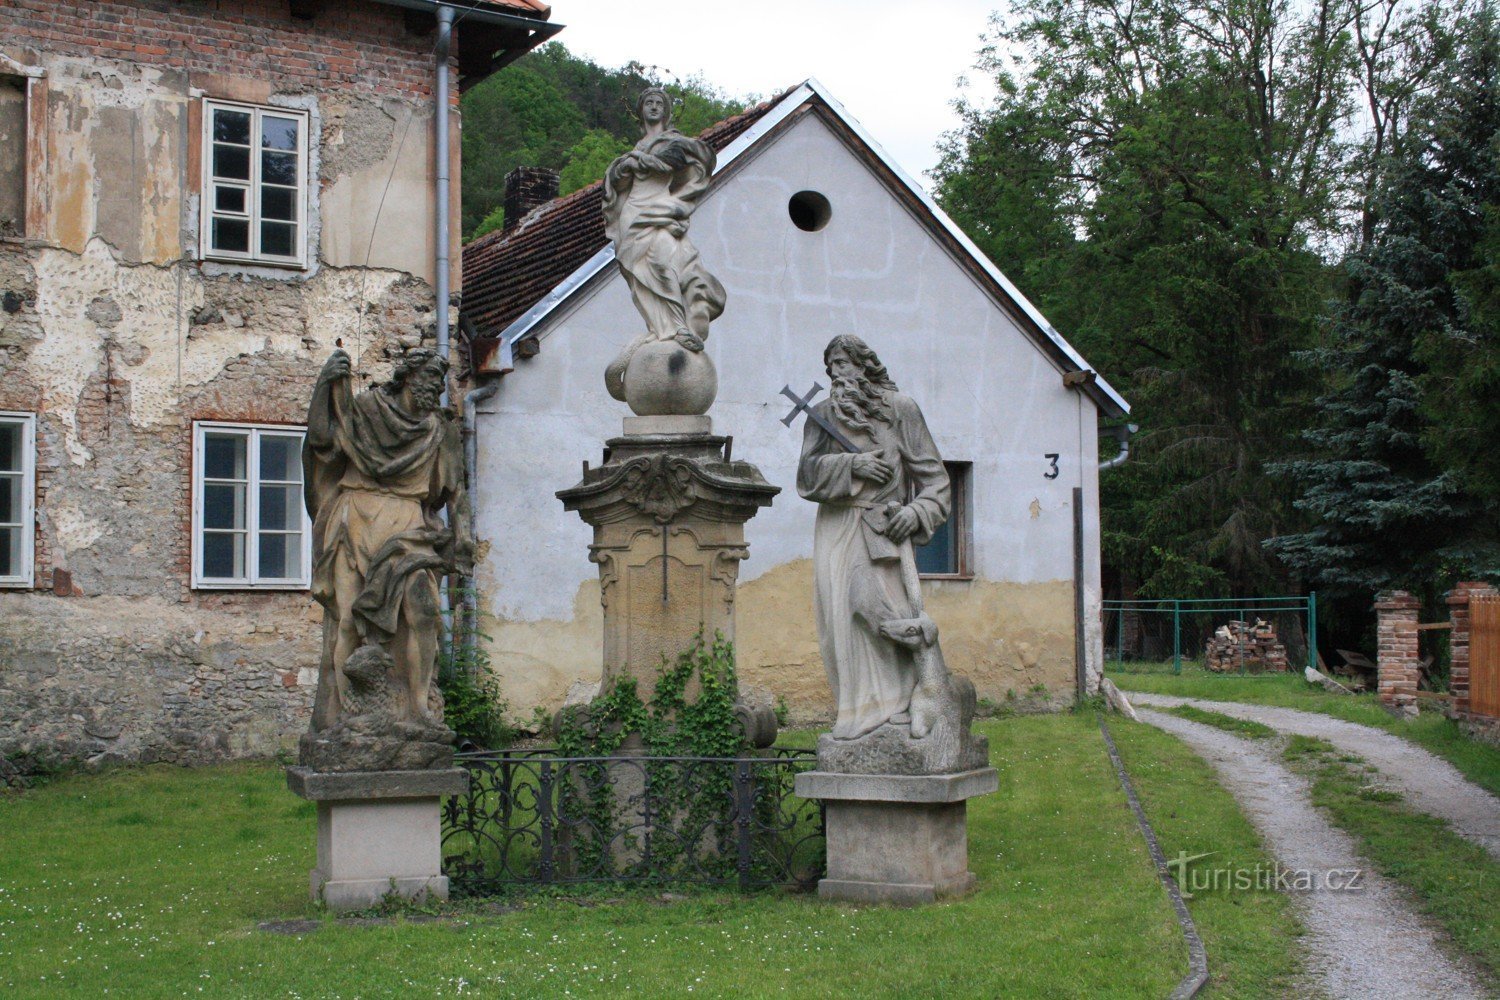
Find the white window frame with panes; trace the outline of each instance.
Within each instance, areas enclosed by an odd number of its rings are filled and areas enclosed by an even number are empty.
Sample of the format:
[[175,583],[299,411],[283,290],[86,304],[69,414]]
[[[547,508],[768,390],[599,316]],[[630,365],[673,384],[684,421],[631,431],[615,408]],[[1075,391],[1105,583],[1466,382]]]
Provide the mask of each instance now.
[[[307,590],[311,584],[311,525],[303,500],[301,453],[306,428],[292,425],[271,425],[213,421],[194,422],[192,537],[192,586],[197,589],[236,589]],[[285,538],[289,535],[299,536],[296,575],[272,576],[261,574],[261,548],[272,538]],[[263,445],[267,438],[292,439],[289,463],[279,476],[266,476],[262,463]],[[227,536],[237,575],[209,575],[206,563],[212,542]],[[209,453],[210,439],[243,441],[243,463],[226,469]],[[280,526],[265,527],[262,509],[266,489],[279,491],[283,498],[279,509],[295,511],[295,518],[286,517]],[[230,501],[227,522],[223,500],[227,494]],[[297,478],[286,475],[294,463]]]
[[[200,240],[201,256],[207,260],[302,268],[307,266],[308,167],[309,113],[303,111],[205,99],[203,105],[201,225]],[[233,236],[243,230],[243,239]]]
[[0,411],[0,432],[10,438],[15,447],[0,450],[0,489],[4,494],[4,503],[0,505],[0,541],[5,558],[0,567],[16,571],[0,575],[0,588],[29,588],[34,586],[36,416],[32,413]]

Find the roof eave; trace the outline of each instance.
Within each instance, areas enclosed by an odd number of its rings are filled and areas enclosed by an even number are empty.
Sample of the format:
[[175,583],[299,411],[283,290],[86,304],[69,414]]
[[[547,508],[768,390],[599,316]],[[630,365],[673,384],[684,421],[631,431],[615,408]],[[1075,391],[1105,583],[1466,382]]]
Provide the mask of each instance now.
[[456,12],[455,24],[466,22],[502,30],[497,33],[506,36],[515,31],[520,35],[514,42],[508,38],[489,51],[473,54],[463,51],[465,47],[464,33],[459,31],[461,89],[467,89],[553,37],[566,26],[549,20],[550,12],[533,16],[481,6],[472,0],[374,0],[374,2],[413,11],[430,13],[435,17],[439,8],[448,7]]

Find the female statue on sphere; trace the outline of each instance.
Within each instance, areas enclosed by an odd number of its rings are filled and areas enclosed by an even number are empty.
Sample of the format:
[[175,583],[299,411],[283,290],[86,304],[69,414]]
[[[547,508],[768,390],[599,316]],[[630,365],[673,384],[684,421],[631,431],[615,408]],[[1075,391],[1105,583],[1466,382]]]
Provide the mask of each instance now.
[[701,352],[712,321],[724,311],[725,293],[721,284],[701,264],[698,251],[687,237],[690,214],[709,185],[717,159],[709,145],[671,128],[671,99],[664,89],[652,86],[642,93],[635,108],[644,128],[642,140],[611,163],[605,175],[603,208],[607,236],[614,242],[616,258],[647,329],[622,351],[606,370],[606,385],[613,398],[625,400],[625,371],[636,349],[651,342],[674,341],[688,351]]

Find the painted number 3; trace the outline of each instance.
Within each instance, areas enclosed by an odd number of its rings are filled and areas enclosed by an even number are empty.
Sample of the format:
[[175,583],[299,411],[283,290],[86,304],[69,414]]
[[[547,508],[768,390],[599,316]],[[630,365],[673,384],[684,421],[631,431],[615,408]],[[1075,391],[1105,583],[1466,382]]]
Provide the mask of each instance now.
[[1047,453],[1043,456],[1049,463],[1048,471],[1044,473],[1044,478],[1050,480],[1057,479],[1060,473],[1059,464],[1060,453]]

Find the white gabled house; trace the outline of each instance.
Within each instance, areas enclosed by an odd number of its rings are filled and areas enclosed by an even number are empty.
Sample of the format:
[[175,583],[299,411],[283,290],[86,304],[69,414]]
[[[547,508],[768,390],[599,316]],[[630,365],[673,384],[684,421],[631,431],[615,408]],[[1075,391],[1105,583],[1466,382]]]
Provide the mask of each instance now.
[[[701,135],[720,152],[714,184],[692,217],[691,235],[707,267],[727,288],[728,304],[707,341],[721,380],[712,415],[716,434],[733,435],[733,456],[751,461],[784,492],[746,527],[751,557],[740,566],[736,652],[742,684],[767,690],[803,718],[827,714],[829,701],[812,615],[811,556],[815,507],[794,491],[801,430],[785,428],[784,384],[801,393],[823,381],[821,350],[833,334],[854,332],[875,348],[899,387],[918,401],[954,477],[956,501],[952,526],[921,553],[928,611],[938,621],[949,666],[972,677],[981,697],[999,700],[1043,686],[1068,701],[1080,683],[1093,690],[1101,661],[1098,484],[1100,421],[1124,418],[1129,406],[819,83],[810,81]],[[627,409],[604,391],[604,367],[641,323],[603,233],[599,185],[541,205],[465,249],[465,322],[477,376],[504,376],[476,415],[478,527],[489,546],[477,574],[490,660],[514,709],[555,708],[576,681],[598,680],[602,616],[596,568],[586,557],[592,532],[552,495],[578,481],[582,461],[599,462],[604,440],[619,435]]]

